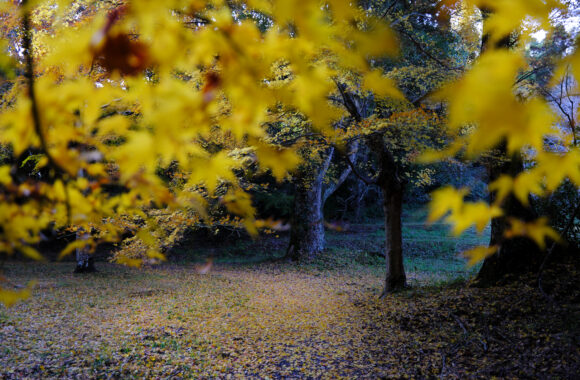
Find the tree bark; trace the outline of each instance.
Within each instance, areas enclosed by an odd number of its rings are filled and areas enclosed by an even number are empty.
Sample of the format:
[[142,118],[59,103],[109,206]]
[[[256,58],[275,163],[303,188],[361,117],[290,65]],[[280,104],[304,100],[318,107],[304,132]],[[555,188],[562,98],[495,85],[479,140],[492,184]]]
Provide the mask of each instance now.
[[[524,206],[514,195],[510,195],[501,203],[506,216],[495,218],[491,222],[490,246],[499,244],[500,248],[495,254],[485,259],[476,279],[475,286],[490,286],[511,275],[516,275],[537,269],[541,260],[541,252],[538,246],[530,239],[521,237],[509,239],[505,239],[504,235],[509,227],[506,215],[526,221],[533,221],[537,216],[531,208]],[[510,159],[505,159],[505,143],[499,147],[501,163],[493,162],[488,164],[488,176],[490,184],[502,174],[507,174],[514,177],[523,171],[523,164],[520,153],[516,154]],[[490,193],[490,204],[495,200],[495,193]]]
[[402,214],[403,186],[387,189],[381,188],[383,193],[383,207],[385,215],[385,224],[386,242],[385,246],[386,268],[385,286],[383,294],[406,286],[406,278],[403,261],[402,234],[402,221],[401,223]]
[[[85,246],[85,247],[76,249],[76,262],[77,264],[74,273],[91,273],[96,271],[93,258],[89,251],[89,248]],[[86,240],[91,237],[89,233],[83,229],[81,229],[76,232],[76,240]],[[78,178],[86,178],[86,172],[81,169],[78,173]],[[84,194],[86,197],[87,193]]]
[[294,185],[294,203],[290,223],[290,239],[287,251],[286,256],[294,261],[298,261],[311,258],[324,249],[324,221],[322,208],[323,204],[322,194],[323,180],[334,154],[334,148],[329,148],[326,157],[323,162],[318,168],[317,172],[312,173],[312,167],[305,169],[297,175]]
[[[76,248],[76,262],[77,264],[74,273],[88,273],[97,272],[94,264],[94,260],[92,256],[89,251],[89,247],[85,247],[81,248]],[[88,238],[88,233],[81,230],[76,233],[76,240]]]
[[368,138],[368,147],[377,155],[378,163],[378,173],[377,184],[381,190],[383,197],[383,208],[384,210],[386,242],[385,247],[386,267],[385,286],[381,296],[406,286],[406,276],[403,261],[402,232],[402,206],[405,181],[399,176],[399,168],[392,153],[385,145],[382,135],[375,135]]
[[[340,174],[336,180],[326,186],[323,192],[322,203],[322,207],[331,195],[344,183],[351,173],[352,171],[351,167],[348,164]],[[359,150],[359,142],[360,141],[356,140],[346,145],[346,156],[351,162],[356,163]]]
[[[509,225],[506,215],[527,221],[535,219],[536,215],[531,209],[523,205],[511,194],[503,201],[502,206],[505,216],[492,219],[491,227],[490,245],[499,245],[498,251],[493,255],[485,259],[474,284],[476,286],[492,286],[508,275],[516,275],[527,271],[536,265],[535,262],[541,253],[536,244],[527,238],[516,238],[505,240],[504,235]],[[499,158],[491,158],[487,164],[489,184],[504,174],[514,177],[524,170],[522,158],[519,152],[515,154],[510,158],[507,154],[506,142],[502,141],[497,148]],[[493,47],[497,49],[510,49],[518,38],[509,33],[497,41]],[[482,37],[481,49],[480,53],[482,54],[491,48],[488,33],[485,33]],[[488,23],[489,17],[493,12],[493,8],[481,7],[484,26]],[[490,203],[494,202],[496,194],[490,193]]]
[[294,261],[299,261],[311,258],[324,249],[324,230],[322,210],[322,182],[315,181],[309,184],[296,183],[295,188],[293,213],[291,219],[290,239],[287,256]]

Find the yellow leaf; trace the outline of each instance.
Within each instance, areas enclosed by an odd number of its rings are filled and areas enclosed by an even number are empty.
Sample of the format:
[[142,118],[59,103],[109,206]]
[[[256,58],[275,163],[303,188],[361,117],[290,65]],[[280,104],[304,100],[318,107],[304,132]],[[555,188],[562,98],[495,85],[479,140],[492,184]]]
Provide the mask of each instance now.
[[383,76],[379,70],[373,70],[365,75],[363,85],[367,89],[373,91],[379,96],[388,97],[395,99],[404,99],[403,95],[397,87],[395,82],[391,79],[387,77]]
[[498,246],[493,245],[488,247],[480,246],[469,250],[462,253],[463,256],[469,259],[467,265],[471,267],[472,266],[497,252]]
[[25,245],[21,245],[20,247],[19,245],[19,250],[26,256],[34,260],[40,261],[44,261],[44,257],[35,249],[29,246]]
[[511,217],[509,221],[510,227],[505,233],[505,238],[511,238],[521,236],[527,237],[531,239],[542,249],[544,249],[548,238],[558,242],[561,241],[560,235],[548,225],[546,218],[540,218],[532,222],[525,222]]
[[77,249],[82,249],[86,247],[88,245],[92,245],[92,241],[91,241],[87,239],[78,239],[70,243],[60,252],[58,256],[58,260],[60,260],[70,254]]
[[416,162],[422,164],[427,164],[432,163],[443,160],[445,158],[451,157],[455,156],[464,145],[463,140],[457,140],[449,146],[443,150],[427,150],[423,152],[417,157]]
[[3,303],[7,307],[11,307],[16,303],[22,300],[29,298],[31,294],[31,291],[35,283],[33,282],[29,282],[26,287],[26,288],[18,290],[13,290],[7,289],[0,287],[0,303]]
[[143,229],[139,231],[138,231],[136,235],[143,243],[150,247],[155,247],[157,244],[155,237],[152,235],[150,231]]
[[255,147],[256,156],[260,165],[271,170],[275,178],[280,181],[287,175],[288,171],[295,168],[300,163],[300,159],[294,150],[279,148],[264,144],[259,143]]
[[115,261],[116,263],[127,266],[132,267],[137,267],[135,268],[141,267],[143,263],[143,259],[137,259],[131,258],[124,256],[120,255],[122,256],[117,257]]
[[229,211],[235,214],[246,217],[247,216],[251,217],[255,214],[255,210],[252,205],[252,201],[250,195],[242,190],[237,189],[232,193],[230,193],[225,196],[222,201],[225,205]]
[[429,205],[429,211],[428,222],[431,223],[440,219],[449,212],[455,212],[459,211],[463,204],[463,198],[468,194],[468,189],[456,189],[450,186],[432,192],[432,199]]
[[166,256],[162,253],[156,250],[148,250],[147,253],[148,258],[157,259],[161,261],[166,261]]
[[578,186],[580,186],[580,153],[576,147],[570,151],[565,153],[560,153],[540,152],[537,157],[537,164],[536,169],[539,173],[538,175],[544,177],[547,190],[552,191],[556,189],[562,182],[566,178],[568,178]]
[[462,211],[463,215],[466,215],[471,224],[475,224],[476,228],[479,233],[482,233],[485,228],[489,223],[491,219],[495,218],[502,215],[504,213],[500,207],[489,205],[486,202],[480,201],[478,202],[465,204],[465,205]]
[[516,197],[523,205],[527,206],[529,203],[529,195],[533,193],[539,195],[543,195],[544,191],[541,186],[542,177],[538,175],[538,171],[531,169],[520,174],[515,178],[513,186],[513,192]]
[[5,185],[7,185],[11,183],[12,182],[12,178],[10,174],[10,170],[11,170],[10,166],[4,166],[0,167],[0,184]]

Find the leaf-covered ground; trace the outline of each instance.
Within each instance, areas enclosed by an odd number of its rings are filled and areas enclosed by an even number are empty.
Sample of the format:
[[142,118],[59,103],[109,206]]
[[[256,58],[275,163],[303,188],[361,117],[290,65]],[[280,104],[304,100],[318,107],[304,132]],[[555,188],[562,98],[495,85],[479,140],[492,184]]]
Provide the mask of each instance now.
[[316,263],[297,268],[291,264],[278,263],[246,265],[216,264],[208,274],[199,274],[191,264],[135,269],[99,264],[100,272],[93,275],[72,275],[72,264],[8,264],[6,270],[16,282],[37,278],[37,290],[32,298],[10,309],[0,308],[0,378],[12,379],[33,378],[328,378],[431,377],[454,378],[576,378],[580,370],[580,274],[577,266],[569,265],[556,274],[547,273],[545,281],[557,304],[543,298],[531,279],[504,287],[481,289],[468,288],[462,282],[433,286],[439,280],[422,270],[412,270],[409,275],[413,288],[379,300],[382,271],[374,265],[341,265],[333,260],[327,253],[327,263],[337,264],[337,269]]

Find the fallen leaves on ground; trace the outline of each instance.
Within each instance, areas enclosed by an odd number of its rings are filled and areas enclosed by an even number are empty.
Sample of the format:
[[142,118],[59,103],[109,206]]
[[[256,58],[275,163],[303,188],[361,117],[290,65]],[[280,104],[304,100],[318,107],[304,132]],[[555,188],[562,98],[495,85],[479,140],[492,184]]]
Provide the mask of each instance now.
[[[564,296],[557,305],[542,297],[537,288],[526,281],[488,289],[473,289],[462,284],[444,287],[418,285],[380,300],[381,275],[374,270],[306,270],[282,263],[247,266],[216,265],[204,276],[196,272],[193,265],[171,265],[139,270],[101,264],[99,273],[87,276],[73,275],[70,264],[34,264],[8,264],[12,277],[26,279],[37,278],[38,286],[32,298],[10,309],[0,308],[0,377],[7,379],[38,378],[340,378],[445,377],[449,378],[542,377],[572,378],[580,372],[580,302],[577,267],[566,275],[577,282],[568,289],[548,276],[545,283],[556,283],[551,290]],[[410,273],[411,283],[418,274]]]

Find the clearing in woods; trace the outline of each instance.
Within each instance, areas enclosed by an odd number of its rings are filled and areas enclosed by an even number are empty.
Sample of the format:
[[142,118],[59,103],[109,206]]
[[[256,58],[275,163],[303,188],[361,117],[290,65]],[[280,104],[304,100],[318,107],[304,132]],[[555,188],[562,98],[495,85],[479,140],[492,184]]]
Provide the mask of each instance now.
[[[220,258],[207,274],[199,274],[194,263],[170,263],[154,268],[134,269],[98,263],[100,272],[86,276],[71,274],[71,263],[8,263],[5,269],[15,281],[37,280],[36,291],[32,298],[9,309],[0,308],[0,377],[10,379],[33,378],[138,378],[205,377],[304,378],[413,377],[486,378],[496,376],[572,378],[580,369],[578,296],[580,274],[577,265],[570,264],[565,269],[576,282],[567,288],[557,282],[557,274],[546,273],[546,280],[559,303],[555,304],[541,297],[532,278],[511,285],[486,289],[469,288],[465,282],[475,269],[468,270],[452,250],[487,238],[469,234],[460,239],[444,239],[443,227],[417,228],[411,221],[407,226],[407,265],[410,288],[381,300],[377,298],[382,286],[384,259],[372,252],[373,247],[353,248],[352,234],[332,232],[329,236],[330,249],[318,259],[301,267],[282,262],[234,263]],[[381,245],[377,226],[361,236],[359,243]],[[420,244],[425,244],[432,249],[423,251]]]

